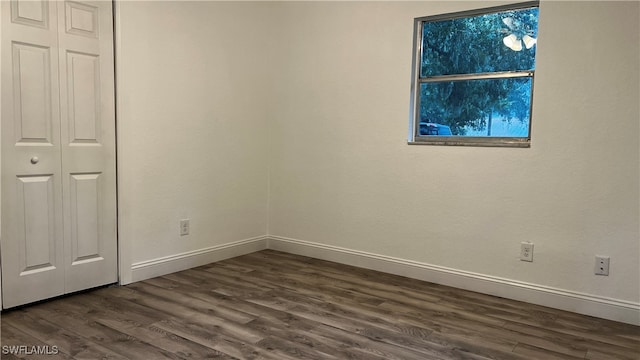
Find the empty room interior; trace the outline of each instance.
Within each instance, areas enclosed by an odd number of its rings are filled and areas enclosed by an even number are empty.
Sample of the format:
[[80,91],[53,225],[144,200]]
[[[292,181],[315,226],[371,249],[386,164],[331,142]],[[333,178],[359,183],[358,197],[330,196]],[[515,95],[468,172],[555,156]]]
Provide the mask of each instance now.
[[[99,5],[91,2],[1,2],[2,129],[1,150],[2,358],[33,358],[35,352],[61,358],[133,358],[499,359],[638,359],[640,351],[640,3],[636,1],[544,1],[540,2],[527,147],[426,145],[413,142],[412,94],[415,46],[414,19],[514,4],[519,1],[124,1]],[[90,127],[64,122],[86,113],[96,114]],[[78,237],[93,233],[98,245],[84,245]],[[598,258],[607,260],[607,275],[598,274]],[[44,105],[42,133],[39,129],[38,100]],[[76,105],[85,97],[91,106]],[[530,258],[522,261],[524,245]]]

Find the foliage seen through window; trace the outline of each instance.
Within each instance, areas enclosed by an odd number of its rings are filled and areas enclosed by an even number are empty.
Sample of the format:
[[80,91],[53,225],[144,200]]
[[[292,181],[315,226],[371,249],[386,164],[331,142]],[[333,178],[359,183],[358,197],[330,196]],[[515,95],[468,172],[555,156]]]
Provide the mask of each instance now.
[[[497,145],[512,144],[514,139],[528,146],[530,130],[531,106],[537,37],[538,11],[537,2],[482,10],[464,14],[454,14],[416,19],[416,59],[418,63],[415,70],[417,74],[414,80],[414,103],[413,114],[415,141],[431,141],[434,134],[439,138],[435,141],[466,145],[467,138],[473,138],[485,145]],[[444,138],[449,135],[431,131],[443,127],[450,129],[451,138]]]

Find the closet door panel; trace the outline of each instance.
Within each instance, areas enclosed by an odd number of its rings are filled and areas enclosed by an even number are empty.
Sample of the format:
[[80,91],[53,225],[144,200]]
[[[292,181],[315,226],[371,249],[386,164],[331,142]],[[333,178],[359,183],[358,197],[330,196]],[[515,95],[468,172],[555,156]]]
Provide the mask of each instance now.
[[0,1],[1,30],[0,49],[2,71],[1,92],[1,187],[2,195],[0,252],[2,267],[2,307],[8,308],[117,281],[117,262],[115,168],[115,120],[112,3],[108,1],[14,1]]
[[115,109],[112,7],[111,2],[58,2],[58,21],[61,25],[59,33],[60,85],[61,107],[61,137],[64,210],[65,248],[71,250],[65,252],[66,273],[65,278],[65,290],[69,292],[117,282],[117,263],[115,169]]
[[11,307],[59,295],[64,293],[64,261],[60,130],[58,73],[57,28],[56,7],[45,1],[2,1],[0,46],[2,50],[1,107],[1,188],[2,192],[0,253],[2,266],[3,307]]

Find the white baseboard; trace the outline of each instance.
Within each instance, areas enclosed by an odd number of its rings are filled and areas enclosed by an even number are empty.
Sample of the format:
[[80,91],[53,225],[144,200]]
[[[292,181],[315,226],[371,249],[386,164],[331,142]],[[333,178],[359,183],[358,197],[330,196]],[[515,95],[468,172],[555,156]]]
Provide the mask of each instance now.
[[267,245],[269,249],[365,268],[477,292],[592,316],[636,325],[640,325],[640,303],[630,302],[533,284],[438,266],[418,262],[311,242],[276,236],[269,236]]
[[243,255],[262,250],[267,249],[267,235],[201,249],[145,261],[132,264],[132,281],[135,282],[184,270],[222,260]]
[[262,236],[146,261],[133,264],[131,268],[133,282],[147,279],[266,249],[271,249],[398,275],[453,287],[530,303],[640,326],[640,303],[608,298],[561,289],[480,274],[382,255],[278,236]]

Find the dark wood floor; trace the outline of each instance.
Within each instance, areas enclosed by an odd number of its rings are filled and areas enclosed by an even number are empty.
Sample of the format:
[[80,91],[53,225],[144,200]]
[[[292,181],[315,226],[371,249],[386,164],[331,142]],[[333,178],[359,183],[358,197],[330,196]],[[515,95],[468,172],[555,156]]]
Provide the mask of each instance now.
[[[381,273],[268,250],[121,287],[104,288],[2,313],[2,359],[210,359],[450,359],[640,359],[640,327],[613,322]],[[31,352],[43,349],[59,355],[9,355],[7,346],[26,345]]]

